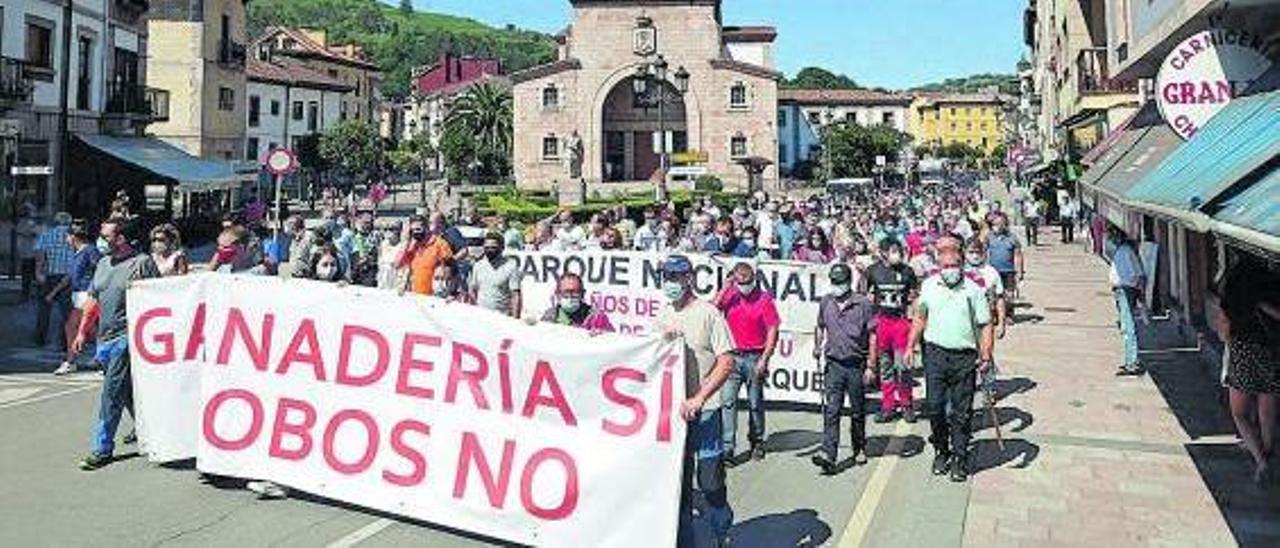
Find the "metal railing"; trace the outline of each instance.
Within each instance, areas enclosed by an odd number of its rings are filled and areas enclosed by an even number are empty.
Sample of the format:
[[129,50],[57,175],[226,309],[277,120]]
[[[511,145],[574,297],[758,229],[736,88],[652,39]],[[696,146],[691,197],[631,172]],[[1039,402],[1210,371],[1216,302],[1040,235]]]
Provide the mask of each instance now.
[[1077,56],[1075,64],[1078,91],[1082,94],[1132,93],[1137,91],[1136,83],[1130,82],[1118,82],[1110,78],[1107,54],[1107,49],[1103,47],[1081,49]]
[[170,96],[169,91],[147,87],[141,84],[116,82],[111,84],[109,91],[106,112],[116,114],[126,114],[140,116],[152,121],[163,121],[169,119],[169,102]]
[[26,73],[26,61],[5,57],[0,57],[0,99],[21,101],[28,98],[33,87],[31,79]]

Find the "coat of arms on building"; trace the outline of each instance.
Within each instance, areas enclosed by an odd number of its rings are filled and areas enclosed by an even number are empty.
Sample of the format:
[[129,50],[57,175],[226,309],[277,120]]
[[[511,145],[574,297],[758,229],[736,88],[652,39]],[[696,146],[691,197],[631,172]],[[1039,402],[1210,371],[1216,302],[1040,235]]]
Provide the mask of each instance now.
[[653,55],[657,51],[656,36],[656,29],[651,18],[643,15],[637,18],[637,25],[633,32],[633,51],[636,55],[643,56]]

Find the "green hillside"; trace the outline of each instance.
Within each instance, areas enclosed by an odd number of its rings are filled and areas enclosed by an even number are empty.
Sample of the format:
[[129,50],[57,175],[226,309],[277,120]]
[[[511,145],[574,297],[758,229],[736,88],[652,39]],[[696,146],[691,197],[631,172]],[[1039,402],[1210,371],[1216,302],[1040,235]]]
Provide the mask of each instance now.
[[1008,74],[991,74],[987,73],[955,78],[948,78],[941,82],[937,82],[915,87],[909,91],[968,93],[979,92],[994,86],[998,88],[1002,93],[1014,95],[1019,94],[1019,85],[1016,77]]
[[409,88],[409,77],[414,68],[433,62],[444,50],[462,54],[499,57],[508,72],[553,60],[555,44],[549,35],[510,27],[498,29],[470,19],[429,12],[411,12],[373,0],[255,0],[249,3],[248,29],[251,36],[256,36],[267,26],[276,25],[325,29],[331,43],[353,42],[363,46],[373,59],[385,71],[384,94],[391,96],[404,96]]

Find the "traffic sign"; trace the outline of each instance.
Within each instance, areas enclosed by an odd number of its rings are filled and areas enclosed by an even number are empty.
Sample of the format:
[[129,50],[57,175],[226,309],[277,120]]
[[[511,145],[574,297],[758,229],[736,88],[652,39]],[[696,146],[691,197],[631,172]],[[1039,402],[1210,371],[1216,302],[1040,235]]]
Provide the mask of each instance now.
[[289,149],[283,148],[277,148],[268,152],[263,161],[263,165],[270,174],[277,176],[282,176],[290,174],[297,169],[298,163],[295,155]]
[[11,166],[10,171],[11,175],[19,176],[20,175],[52,175],[53,171],[51,166]]

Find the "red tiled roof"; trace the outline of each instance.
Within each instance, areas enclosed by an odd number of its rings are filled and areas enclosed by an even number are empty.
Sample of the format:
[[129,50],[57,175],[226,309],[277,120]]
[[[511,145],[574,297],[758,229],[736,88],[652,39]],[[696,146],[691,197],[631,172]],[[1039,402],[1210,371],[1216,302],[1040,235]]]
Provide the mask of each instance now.
[[867,104],[890,105],[907,105],[911,103],[912,97],[906,94],[890,93],[864,89],[785,89],[779,89],[778,100],[806,104]]
[[365,59],[344,55],[333,49],[339,46],[328,47],[317,42],[299,29],[277,26],[271,26],[266,29],[263,35],[254,41],[255,46],[279,32],[285,34],[297,44],[298,50],[285,52],[313,56],[340,63],[349,64],[372,70],[381,70],[379,66]]
[[726,26],[722,28],[722,39],[726,42],[773,42],[777,36],[777,31],[775,27],[769,26]]
[[282,84],[300,87],[309,87],[342,91],[348,91],[355,89],[348,84],[310,69],[291,59],[278,57],[270,61],[263,61],[254,56],[247,61],[246,68],[246,75],[250,80]]
[[510,88],[510,80],[504,76],[484,74],[479,77],[471,80],[454,83],[433,91],[427,96],[453,95],[470,88],[474,86],[484,85],[488,84],[506,88]]

